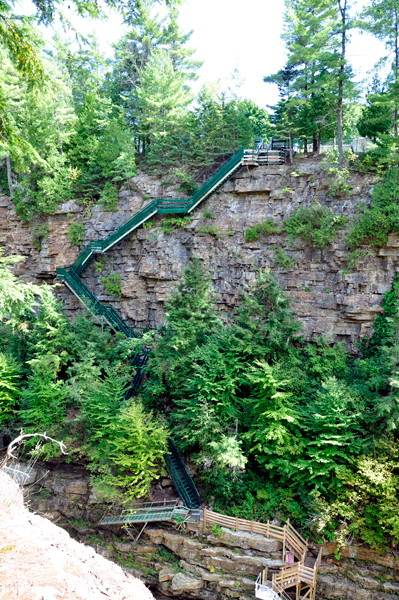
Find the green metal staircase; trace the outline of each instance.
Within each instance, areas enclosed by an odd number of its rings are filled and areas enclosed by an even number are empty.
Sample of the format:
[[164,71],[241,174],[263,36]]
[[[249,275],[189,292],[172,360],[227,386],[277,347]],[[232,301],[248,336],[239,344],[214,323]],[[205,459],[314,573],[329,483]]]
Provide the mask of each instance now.
[[[202,186],[188,199],[158,199],[154,200],[123,224],[119,228],[104,239],[90,242],[70,267],[62,268],[57,268],[57,275],[59,279],[63,280],[77,297],[97,315],[99,310],[94,308],[93,298],[88,306],[88,294],[77,285],[72,285],[71,280],[67,281],[66,273],[71,272],[72,277],[79,276],[92,260],[96,254],[102,254],[109,250],[116,244],[157,214],[189,214],[216,191],[243,166],[257,166],[263,164],[282,164],[285,160],[286,152],[283,147],[273,149],[258,147],[254,149],[242,148],[231,158]],[[120,331],[125,332],[112,316],[113,322],[112,327],[116,327]]]
[[[214,193],[243,166],[273,165],[284,164],[287,154],[286,147],[280,142],[273,147],[273,141],[264,149],[262,139],[255,148],[242,148],[232,157],[203,185],[188,199],[156,199],[139,211],[106,238],[101,240],[91,241],[70,266],[57,268],[57,276],[83,304],[100,322],[107,323],[114,331],[118,331],[130,338],[138,338],[138,334],[131,328],[112,306],[103,305],[82,280],[80,276],[96,255],[105,253],[157,214],[189,214]],[[200,497],[173,440],[168,439],[169,453],[164,457],[172,479],[184,504],[184,508],[170,507],[145,509],[129,514],[128,521],[124,520],[123,523],[146,522],[153,520],[170,520],[176,517],[186,517],[188,510],[198,511],[200,506]],[[136,394],[141,382],[148,357],[147,350],[133,355],[131,364],[137,369],[132,384],[125,394],[126,399]],[[117,517],[106,517],[107,524],[117,524]]]
[[200,496],[180,454],[173,440],[169,437],[168,441],[169,453],[164,456],[167,467],[173,482],[185,506],[191,509],[195,510],[200,508]]

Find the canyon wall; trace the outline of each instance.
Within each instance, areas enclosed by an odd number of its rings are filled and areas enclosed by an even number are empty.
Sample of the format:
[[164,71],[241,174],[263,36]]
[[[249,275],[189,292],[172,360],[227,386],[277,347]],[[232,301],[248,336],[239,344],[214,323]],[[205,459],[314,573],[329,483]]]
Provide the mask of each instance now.
[[[314,201],[330,206],[336,213],[353,216],[356,205],[362,202],[370,202],[373,177],[354,173],[348,183],[353,187],[350,195],[331,195],[331,182],[319,159],[301,158],[292,166],[244,167],[192,215],[192,220],[185,227],[171,226],[172,232],[167,234],[162,226],[168,216],[158,216],[153,219],[151,228],[136,230],[107,253],[107,261],[100,275],[93,262],[83,273],[82,278],[101,301],[113,305],[136,330],[157,327],[164,320],[164,302],[191,257],[198,256],[210,271],[219,309],[230,312],[239,301],[241,289],[254,281],[258,268],[270,267],[293,300],[294,308],[302,322],[306,339],[323,334],[342,340],[352,352],[357,352],[356,341],[372,332],[373,321],[380,308],[384,292],[390,288],[399,264],[399,241],[396,235],[390,235],[387,247],[372,251],[353,270],[347,265],[348,249],[344,242],[345,231],[341,231],[338,239],[326,249],[316,249],[298,238],[292,248],[286,235],[262,235],[256,242],[246,243],[244,236],[245,229],[267,219],[283,222],[298,206],[311,206]],[[182,193],[172,188],[166,188],[154,177],[139,173],[120,190],[118,209],[112,213],[99,205],[89,208],[70,201],[60,206],[56,214],[47,219],[49,236],[41,239],[41,248],[35,248],[32,232],[16,215],[11,200],[5,196],[0,196],[0,243],[7,253],[19,253],[27,258],[16,269],[25,280],[55,282],[56,266],[67,266],[77,257],[80,249],[71,244],[67,235],[71,222],[78,221],[85,225],[85,237],[81,249],[91,240],[105,237],[153,199],[158,197],[171,198],[181,197]],[[123,281],[121,298],[106,295],[100,279],[111,272],[120,273]],[[56,292],[64,301],[68,316],[73,316],[80,307],[80,303],[62,284]],[[276,248],[280,248],[295,262],[290,268],[282,268],[276,261]]]

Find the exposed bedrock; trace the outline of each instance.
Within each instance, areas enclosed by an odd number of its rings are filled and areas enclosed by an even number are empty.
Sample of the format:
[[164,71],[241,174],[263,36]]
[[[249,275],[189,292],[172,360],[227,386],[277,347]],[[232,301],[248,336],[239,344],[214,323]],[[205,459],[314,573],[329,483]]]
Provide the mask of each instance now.
[[[93,262],[83,273],[82,278],[103,302],[111,304],[138,330],[159,325],[164,320],[164,302],[189,259],[194,256],[199,256],[210,270],[219,308],[222,312],[232,310],[239,300],[239,289],[253,282],[258,268],[269,266],[292,298],[307,339],[315,335],[326,334],[344,341],[349,349],[356,353],[355,343],[362,337],[371,333],[374,319],[380,308],[384,292],[389,289],[399,265],[399,238],[392,234],[386,247],[372,251],[353,270],[347,265],[348,249],[344,242],[345,231],[341,232],[338,240],[326,249],[315,249],[298,239],[293,251],[285,235],[261,236],[256,242],[246,243],[244,236],[245,229],[269,218],[281,223],[300,206],[309,206],[316,201],[326,204],[338,213],[353,216],[355,206],[361,202],[370,202],[373,180],[369,175],[353,175],[349,182],[352,187],[351,196],[329,196],[331,183],[317,159],[302,159],[295,166],[244,167],[211,198],[192,214],[193,219],[186,228],[175,228],[172,233],[165,233],[161,225],[166,216],[156,216],[151,229],[138,229],[107,253],[107,261],[102,273],[98,273]],[[5,196],[0,197],[0,244],[6,247],[6,253],[20,253],[28,259],[17,267],[24,279],[55,281],[56,266],[68,266],[78,255],[79,249],[68,241],[67,233],[71,223],[77,220],[83,223],[86,231],[83,246],[91,240],[105,237],[155,197],[181,197],[181,193],[169,188],[165,189],[156,178],[140,173],[121,189],[117,212],[104,211],[103,207],[95,206],[88,210],[72,201],[61,205],[56,215],[48,218],[49,237],[43,239],[40,251],[33,248],[31,231],[16,215],[11,201]],[[119,272],[122,278],[122,299],[105,295],[100,278],[112,272]],[[58,292],[71,316],[80,308],[80,302],[64,287],[60,285]],[[296,262],[290,269],[283,269],[276,264],[275,247],[280,247]],[[212,229],[211,233],[199,230],[205,226]]]

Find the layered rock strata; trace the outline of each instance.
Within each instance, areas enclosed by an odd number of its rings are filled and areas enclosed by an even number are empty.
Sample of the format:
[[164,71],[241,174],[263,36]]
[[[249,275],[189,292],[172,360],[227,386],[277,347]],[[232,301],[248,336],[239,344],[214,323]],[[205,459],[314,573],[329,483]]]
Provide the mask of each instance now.
[[[348,248],[344,243],[345,231],[326,249],[316,249],[297,239],[293,248],[285,235],[261,236],[256,242],[246,243],[244,235],[245,229],[269,218],[280,224],[297,208],[319,202],[330,207],[337,213],[352,217],[357,204],[370,202],[373,180],[370,176],[354,174],[348,182],[352,188],[351,195],[332,195],[332,183],[318,159],[301,159],[295,166],[244,167],[212,197],[193,214],[190,223],[183,228],[173,224],[165,230],[162,225],[167,216],[155,217],[151,228],[137,230],[107,253],[107,261],[100,272],[93,262],[82,275],[85,282],[101,301],[112,304],[136,330],[157,327],[164,319],[164,302],[191,257],[198,256],[210,270],[219,310],[232,311],[240,299],[240,289],[252,284],[259,268],[270,267],[293,300],[307,340],[324,334],[345,342],[348,348],[356,353],[359,339],[371,333],[375,316],[379,313],[383,295],[390,287],[399,265],[399,239],[392,234],[386,248],[368,251],[355,269],[348,267]],[[99,206],[88,208],[71,201],[61,206],[55,215],[47,219],[49,237],[41,239],[41,249],[34,249],[31,230],[16,215],[11,201],[5,196],[0,197],[0,245],[5,246],[6,252],[22,254],[27,260],[17,268],[26,280],[55,282],[56,266],[68,266],[77,256],[80,251],[69,242],[67,234],[71,223],[76,220],[84,224],[86,233],[82,247],[91,240],[105,237],[155,197],[178,197],[182,194],[171,188],[165,189],[156,178],[141,173],[128,182],[119,192],[119,206],[116,212],[108,212]],[[100,278],[112,272],[120,273],[123,281],[121,298],[106,296]],[[64,301],[68,315],[73,316],[80,308],[80,302],[62,285],[57,292]],[[281,268],[276,260],[276,248],[281,248],[294,263],[290,268]]]

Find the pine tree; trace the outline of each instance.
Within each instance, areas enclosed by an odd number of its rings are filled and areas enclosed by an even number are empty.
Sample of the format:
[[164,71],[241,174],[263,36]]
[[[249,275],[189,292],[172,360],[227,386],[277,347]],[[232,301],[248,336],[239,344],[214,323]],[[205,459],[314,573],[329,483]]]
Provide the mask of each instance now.
[[163,152],[167,150],[170,134],[177,128],[182,117],[183,110],[193,99],[192,95],[187,93],[184,78],[181,73],[174,71],[170,56],[166,50],[158,49],[153,51],[141,76],[141,83],[136,92],[137,101],[140,107],[140,123],[139,128],[141,139],[146,141],[150,151],[158,161],[162,161]]
[[286,4],[284,40],[288,51],[288,59],[284,68],[277,73],[264,78],[265,82],[278,84],[281,100],[275,108],[275,124],[286,137],[302,137],[306,148],[309,136],[313,141],[313,150],[318,151],[321,139],[331,138],[336,128],[338,139],[339,159],[342,163],[342,145],[344,101],[354,97],[354,87],[352,83],[352,73],[346,59],[346,48],[349,30],[353,25],[353,20],[348,15],[349,8],[346,1],[336,0],[287,0]]
[[398,136],[399,76],[399,0],[371,0],[370,5],[365,7],[361,15],[363,27],[374,34],[377,38],[385,42],[385,45],[389,53],[383,60],[385,63],[393,52],[393,59],[391,69],[391,76],[388,80],[389,86],[388,98],[387,96],[376,101],[383,104],[387,109],[387,100],[389,99],[394,112],[394,125],[395,135]]

